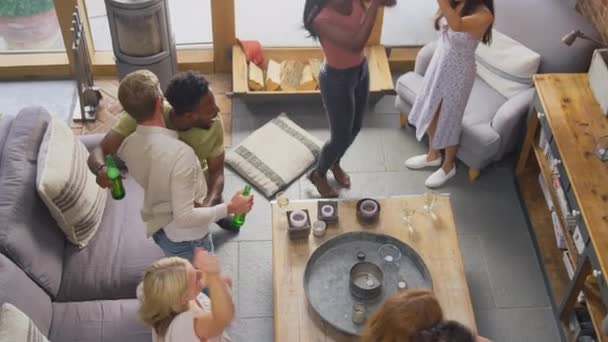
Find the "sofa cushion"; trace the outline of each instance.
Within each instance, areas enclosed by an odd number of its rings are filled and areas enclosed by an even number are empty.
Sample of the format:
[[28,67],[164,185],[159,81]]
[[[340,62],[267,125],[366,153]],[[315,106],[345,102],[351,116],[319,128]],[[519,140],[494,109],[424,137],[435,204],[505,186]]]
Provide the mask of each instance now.
[[80,247],[84,247],[95,234],[102,218],[107,196],[107,190],[99,187],[96,183],[95,175],[89,171],[87,164],[88,152],[83,143],[76,137],[68,126],[59,119],[52,119],[40,147],[38,161],[37,184],[38,193],[63,231],[69,241]]
[[2,158],[2,152],[5,142],[14,119],[14,116],[0,113],[0,161]]
[[476,51],[477,71],[478,76],[484,80],[505,97],[509,98],[533,86],[532,76],[538,71],[541,59],[540,55],[511,38],[494,29],[492,32],[492,41],[491,45],[481,44],[480,43]]
[[50,297],[24,273],[21,269],[5,256],[0,253],[0,305],[7,302],[13,304],[30,317],[43,334],[47,336],[49,331],[52,319],[52,307]]
[[43,202],[38,195],[35,184],[39,146],[51,116],[41,107],[31,107],[23,110],[16,116],[6,141],[0,164],[0,253],[4,254],[22,269],[41,287],[53,297],[57,294],[62,276],[65,238]]
[[48,340],[36,326],[34,322],[24,313],[16,307],[9,303],[4,303],[0,308],[0,341],[41,342],[48,342]]
[[318,139],[288,118],[286,114],[282,113],[255,131],[241,143],[226,153],[226,163],[267,197],[269,198],[301,176],[316,160],[320,152],[323,143]]
[[54,317],[50,335],[51,341],[79,342],[99,342],[103,341],[120,342],[148,342],[152,340],[151,329],[145,326],[138,318],[139,301],[135,299],[128,300],[112,300],[64,303],[53,303],[53,313]]
[[505,103],[507,99],[500,94],[484,81],[478,77],[475,80],[471,94],[468,100],[463,119],[463,126],[469,126],[481,123],[490,123],[493,119],[501,105]]
[[396,84],[396,91],[401,98],[412,105],[414,104],[417,95],[422,87],[424,77],[414,72],[408,72],[398,78]]
[[[465,111],[463,122],[464,125],[471,125],[479,123],[487,123],[491,122],[498,109],[507,99],[478,77],[475,80]],[[423,77],[413,72],[409,72],[399,77],[396,83],[396,91],[401,99],[413,106],[417,95],[422,87]]]
[[134,298],[137,284],[141,281],[145,267],[154,261],[163,257],[162,251],[152,240],[146,238],[146,229],[139,213],[143,200],[143,190],[132,178],[128,177],[124,180],[126,195],[124,199],[117,201],[108,196],[105,211],[97,233],[91,240],[86,248],[82,249],[68,243],[65,250],[63,278],[57,301],[75,301],[126,298]]

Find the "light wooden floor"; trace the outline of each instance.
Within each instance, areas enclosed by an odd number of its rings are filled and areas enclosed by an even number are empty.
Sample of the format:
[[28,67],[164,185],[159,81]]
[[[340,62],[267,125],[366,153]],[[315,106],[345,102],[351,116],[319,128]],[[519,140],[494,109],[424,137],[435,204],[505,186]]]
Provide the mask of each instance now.
[[[104,133],[108,132],[118,119],[119,114],[123,111],[117,96],[119,83],[118,79],[105,77],[106,78],[99,77],[94,80],[96,86],[100,87],[103,97],[97,113],[97,120],[92,123],[88,123],[72,122],[71,127],[75,134],[87,134]],[[232,83],[230,74],[213,74],[206,76],[214,93],[216,101],[221,113],[224,125],[225,146],[230,146],[232,141],[231,132],[232,106],[232,102],[228,95],[232,88]]]

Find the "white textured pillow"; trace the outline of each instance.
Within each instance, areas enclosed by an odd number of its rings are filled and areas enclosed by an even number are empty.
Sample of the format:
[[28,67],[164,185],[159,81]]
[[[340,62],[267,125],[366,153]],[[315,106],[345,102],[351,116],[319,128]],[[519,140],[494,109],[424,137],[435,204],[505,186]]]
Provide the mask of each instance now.
[[304,172],[316,161],[323,143],[307,132],[288,118],[284,112],[254,132],[240,144],[227,153],[225,162],[269,198],[285,187]]
[[107,192],[96,184],[95,176],[90,172],[87,166],[88,151],[67,125],[58,119],[52,119],[48,127],[40,147],[38,158],[37,180],[36,181],[38,193],[61,228],[69,241],[80,247],[84,247],[95,234],[102,218],[107,196]]
[[524,90],[531,88],[533,85],[532,77],[538,70],[541,59],[540,55],[511,38],[494,29],[492,33],[492,42],[489,46],[480,43],[476,51],[477,71],[478,76],[486,82],[502,95],[509,98]]
[[14,341],[25,342],[48,342],[48,340],[35,325],[33,321],[24,313],[12,304],[5,302],[0,309],[0,342],[10,342]]

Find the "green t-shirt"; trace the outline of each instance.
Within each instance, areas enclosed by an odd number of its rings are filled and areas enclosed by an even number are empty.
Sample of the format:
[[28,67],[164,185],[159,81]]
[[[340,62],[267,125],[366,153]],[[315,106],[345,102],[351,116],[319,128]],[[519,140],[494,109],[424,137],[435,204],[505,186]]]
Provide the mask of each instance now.
[[[224,152],[224,133],[223,124],[220,114],[210,129],[192,128],[185,131],[178,131],[178,136],[180,140],[192,147],[200,161],[203,171],[207,172],[207,159],[219,156]],[[135,131],[137,126],[136,122],[128,113],[123,111],[120,115],[119,121],[114,126],[112,130],[126,137]],[[163,105],[163,114],[167,128],[175,130],[170,120],[170,113],[172,108],[166,101]]]

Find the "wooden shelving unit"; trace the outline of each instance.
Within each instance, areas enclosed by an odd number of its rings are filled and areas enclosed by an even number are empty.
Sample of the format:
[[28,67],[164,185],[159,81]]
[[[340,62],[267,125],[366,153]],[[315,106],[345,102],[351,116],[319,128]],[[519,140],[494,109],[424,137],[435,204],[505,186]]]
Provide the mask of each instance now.
[[527,209],[530,222],[536,238],[537,248],[544,266],[547,280],[554,300],[559,302],[564,298],[567,291],[570,280],[564,265],[561,250],[557,248],[551,215],[544,198],[542,191],[538,185],[538,172],[534,172],[534,169],[528,169],[526,173],[521,175],[519,179],[520,193]]
[[[534,77],[537,95],[530,112],[525,138],[516,170],[516,177],[521,198],[529,217],[534,243],[547,283],[564,340],[575,342],[577,337],[570,327],[570,321],[574,316],[575,307],[587,309],[593,325],[596,341],[608,342],[608,337],[602,333],[602,323],[607,313],[608,291],[600,291],[606,287],[605,275],[608,268],[608,197],[608,164],[598,160],[593,153],[596,139],[608,133],[608,119],[603,115],[589,88],[586,74],[543,74]],[[538,144],[540,130],[552,133],[546,136],[550,141],[550,148],[562,164],[558,171],[561,188],[566,194],[569,213],[575,207],[580,213],[576,223],[576,229],[581,237],[575,240],[570,230],[553,183],[554,169]],[[552,215],[548,207],[539,182],[539,173],[543,178],[553,204],[553,210],[557,214],[569,256],[566,260],[574,271],[571,279],[564,263],[563,251],[557,246]],[[577,300],[582,291],[583,301]]]
[[551,199],[554,204],[554,210],[556,211],[567,247],[569,254],[572,267],[575,268],[578,263],[578,253],[571,235],[568,231],[565,219],[564,220],[565,215],[558,204],[558,198],[552,185],[552,180],[553,174],[550,166],[541,149],[538,145],[534,145],[533,150],[540,168],[546,186],[549,191]]

